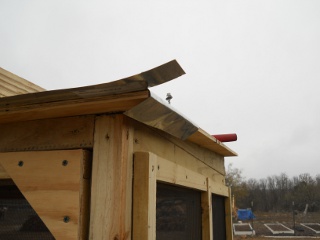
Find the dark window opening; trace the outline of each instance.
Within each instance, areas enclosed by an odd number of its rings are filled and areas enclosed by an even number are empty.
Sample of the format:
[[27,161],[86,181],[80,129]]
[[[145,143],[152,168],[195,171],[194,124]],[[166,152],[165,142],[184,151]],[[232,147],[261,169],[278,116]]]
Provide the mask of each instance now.
[[161,183],[157,183],[156,217],[156,240],[197,240],[201,239],[201,192],[185,188],[170,185]]
[[225,209],[225,197],[213,194],[212,195],[212,204],[213,232],[213,239],[216,240],[226,240],[226,228]]
[[0,239],[3,240],[54,240],[53,236],[40,218],[24,197],[12,180],[6,179],[0,179]]

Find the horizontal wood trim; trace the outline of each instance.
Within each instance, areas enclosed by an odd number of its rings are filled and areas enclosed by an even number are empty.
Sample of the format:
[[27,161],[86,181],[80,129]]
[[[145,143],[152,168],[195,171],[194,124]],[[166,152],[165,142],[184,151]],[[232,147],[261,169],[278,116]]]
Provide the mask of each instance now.
[[88,148],[93,148],[94,119],[94,115],[87,115],[89,116],[48,119],[0,124],[0,130],[1,134],[0,141],[0,152],[25,151],[54,150],[63,149]]
[[207,133],[203,130],[201,129],[197,129],[199,130],[187,138],[187,140],[196,144],[202,147],[206,148],[215,152],[223,156],[237,156],[237,153],[236,153],[225,145]]
[[207,187],[206,181],[206,177],[198,173],[184,167],[180,165],[174,163],[168,160],[158,157],[157,158],[157,165],[156,172],[157,180],[173,184],[191,188],[206,191]]
[[156,129],[152,129],[134,121],[133,124],[135,129],[134,136],[134,152],[151,152],[162,158],[169,160],[180,165],[188,168],[213,180],[223,184],[225,172],[224,165],[224,160],[222,156],[189,142],[185,142],[179,139],[175,138]]
[[111,95],[94,98],[90,98],[78,97],[77,99],[65,100],[62,98],[57,97],[55,101],[43,101],[39,103],[19,103],[16,107],[14,104],[10,105],[8,101],[1,101],[7,99],[7,98],[0,99],[0,118],[0,123],[30,120],[52,118],[64,117],[81,115],[105,113],[120,112],[126,111],[149,97],[149,90],[144,91],[115,95]]
[[229,196],[229,188],[226,186],[222,184],[215,182],[211,180],[209,180],[209,182],[211,193],[218,195],[224,196],[227,197]]

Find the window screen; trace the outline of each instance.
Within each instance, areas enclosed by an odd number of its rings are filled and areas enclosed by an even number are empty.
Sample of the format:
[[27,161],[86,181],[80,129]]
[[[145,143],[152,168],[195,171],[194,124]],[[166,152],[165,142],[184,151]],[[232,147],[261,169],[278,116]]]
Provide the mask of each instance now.
[[0,239],[3,240],[54,240],[54,238],[50,232],[42,221],[24,197],[12,180],[0,180]]
[[212,195],[212,207],[213,227],[213,239],[216,240],[226,240],[226,229],[225,210],[225,197],[213,194]]
[[156,240],[197,240],[201,239],[201,196],[200,192],[185,188],[178,187],[161,183],[157,183],[156,217]]

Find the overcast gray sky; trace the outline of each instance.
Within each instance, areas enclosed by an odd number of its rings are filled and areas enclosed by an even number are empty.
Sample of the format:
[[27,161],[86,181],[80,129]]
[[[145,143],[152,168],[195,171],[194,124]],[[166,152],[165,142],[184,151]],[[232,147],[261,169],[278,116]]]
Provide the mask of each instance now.
[[0,66],[49,90],[97,84],[112,81],[138,73],[160,65],[173,59],[177,60],[185,71],[185,75],[169,83],[150,89],[160,97],[165,98],[168,91],[173,95],[172,106],[202,128],[211,134],[230,133],[237,133],[239,141],[226,144],[240,155],[237,157],[227,158],[226,165],[231,162],[236,167],[243,170],[243,175],[247,178],[262,178],[284,172],[291,177],[303,173],[309,173],[313,176],[320,173],[320,93],[320,1],[296,0],[218,0],[207,1],[201,0],[123,1],[27,0],[0,0]]

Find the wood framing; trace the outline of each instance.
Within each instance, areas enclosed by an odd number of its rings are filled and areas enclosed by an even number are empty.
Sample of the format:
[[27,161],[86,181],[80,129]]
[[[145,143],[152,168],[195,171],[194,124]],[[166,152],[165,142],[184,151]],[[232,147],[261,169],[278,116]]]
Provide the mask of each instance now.
[[0,125],[0,132],[6,138],[0,138],[0,152],[25,151],[53,150],[83,148],[93,148],[94,120],[94,115],[86,115],[78,117],[72,117],[52,119],[37,120],[31,121],[7,123]]
[[[49,98],[46,94],[41,92],[37,94],[42,94],[49,99],[37,98],[37,95],[30,99],[31,103],[29,104],[24,101],[28,97],[34,96],[29,94],[24,98],[18,99],[18,103],[12,101],[6,103],[6,101],[0,102],[0,123],[4,123],[16,121],[24,121],[40,119],[55,118],[73,116],[92,114],[98,113],[102,114],[108,112],[123,112],[138,104],[149,97],[149,91],[145,89],[145,91],[126,93],[118,95],[111,95],[89,98],[74,93],[70,94],[77,97],[64,100],[58,98],[65,97],[59,95],[53,100]],[[34,99],[39,100],[37,99],[43,100],[43,102],[37,103],[33,103]],[[17,98],[22,96],[15,96],[11,98]],[[5,97],[3,100],[7,100]]]
[[130,128],[126,123],[124,116],[120,115],[111,115],[109,116],[103,115],[96,118],[93,157],[91,204],[90,227],[90,239],[131,239],[132,183],[132,152],[131,148],[133,140]]
[[[202,225],[202,240],[209,240],[213,238],[212,205],[212,201],[211,197],[213,193],[227,197],[226,198],[226,214],[230,214],[230,216],[226,216],[227,232],[230,231],[231,222],[230,202],[229,202],[229,189],[221,184],[217,184],[207,177],[180,165],[177,164],[149,152],[136,152],[134,159],[134,179],[133,190],[134,194],[133,207],[133,239],[155,239],[155,228],[156,230],[155,213],[156,181],[172,184],[201,191]],[[232,231],[227,234],[227,239],[232,240]]]
[[90,176],[91,171],[90,166],[90,154],[82,150],[67,150],[63,151],[48,151],[0,153],[0,163],[6,171],[45,224],[52,234],[58,240],[66,240],[87,239],[88,230],[88,207],[89,197],[88,192],[90,185]]
[[134,154],[134,173],[133,196],[133,240],[147,240],[156,239],[156,171],[157,167],[156,156],[151,153],[142,152],[138,152]]
[[212,219],[212,195],[210,183],[209,179],[207,177],[206,182],[207,190],[201,193],[201,199],[202,217],[202,239],[205,240],[210,240],[213,238]]
[[232,213],[231,196],[231,190],[229,187],[228,192],[228,197],[225,198],[225,211],[226,229],[226,236],[227,240],[233,240],[233,234]]
[[162,158],[187,168],[205,176],[217,183],[224,186],[224,176],[225,172],[224,167],[223,157],[214,153],[210,153],[207,149],[202,148],[191,143],[183,142],[164,133],[160,134],[156,129],[147,128],[138,123],[134,123],[134,152],[151,152]]
[[[102,239],[121,240],[154,240],[157,234],[156,226],[157,188],[158,183],[158,201],[163,201],[166,210],[167,198],[184,196],[181,201],[187,203],[178,211],[185,213],[194,206],[197,211],[189,212],[190,216],[197,215],[196,221],[184,222],[177,220],[180,229],[190,225],[195,226],[197,237],[202,233],[202,239],[210,240],[214,237],[213,226],[214,210],[212,206],[217,206],[222,217],[225,209],[227,231],[227,239],[232,240],[229,190],[225,185],[225,175],[224,156],[236,156],[235,152],[194,124],[166,103],[152,94],[149,88],[169,81],[185,73],[175,60],[174,60],[163,65],[130,77],[107,83],[77,88],[48,91],[37,92],[7,97],[0,97],[0,179],[11,178],[52,233],[57,240],[82,239],[98,240]],[[163,217],[158,226],[165,235],[167,226],[170,221]],[[219,198],[218,203],[225,201],[226,209],[212,203],[216,194]],[[173,204],[169,201],[168,206],[173,209],[180,204]],[[12,75],[3,77],[0,68],[0,81]]]
[[199,190],[206,191],[207,189],[206,177],[185,167],[182,166],[165,159],[158,157],[157,164],[157,170],[156,174],[157,180],[173,184],[191,188]]

